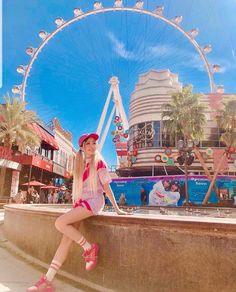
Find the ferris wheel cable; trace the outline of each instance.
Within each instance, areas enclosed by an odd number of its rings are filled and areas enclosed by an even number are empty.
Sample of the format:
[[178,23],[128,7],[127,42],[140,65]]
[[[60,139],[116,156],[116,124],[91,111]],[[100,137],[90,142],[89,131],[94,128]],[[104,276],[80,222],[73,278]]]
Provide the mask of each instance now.
[[[109,46],[110,46],[110,41],[109,44],[107,47],[107,56],[109,56],[109,58],[107,58],[110,65],[110,77],[116,74],[115,66],[114,53],[113,55],[112,51]],[[111,15],[109,15],[105,14],[103,18],[103,26],[106,27],[107,31],[106,39],[107,37],[108,39],[110,32],[111,34],[110,29],[111,25],[109,25],[110,21],[111,20],[107,18]],[[102,41],[100,37],[100,39],[100,44]]]
[[[59,58],[54,55],[52,55],[48,56],[48,54],[44,54],[44,58],[46,55],[46,60],[50,61],[51,65],[52,63],[52,68],[56,69],[54,71],[58,69],[56,68],[60,69],[61,74],[62,76],[64,71],[65,72],[64,75],[67,75],[68,73],[68,69],[66,69],[71,67],[67,65],[69,64],[70,66],[70,62],[64,62],[64,59],[62,62],[61,58]],[[74,76],[70,74],[71,76],[72,81],[77,81],[78,77],[79,76]],[[71,57],[68,55],[67,59],[69,59]],[[89,68],[87,65],[87,69]],[[80,68],[81,70],[81,67]]]
[[[145,17],[145,24],[144,35],[143,50],[143,57],[146,61],[146,55],[147,51],[146,50],[146,45],[144,44],[147,44],[147,30],[148,22],[149,20],[147,14]],[[148,10],[148,5],[149,3],[147,0],[147,8]]]
[[[213,12],[216,6],[216,3],[219,1],[215,0],[209,0],[207,9],[205,13],[207,16],[206,22],[204,23],[204,27],[207,27],[210,21],[212,22],[212,20]],[[214,19],[213,24],[215,24],[215,20]]]
[[102,150],[105,140],[107,136],[108,131],[110,127],[112,120],[113,117],[115,112],[116,107],[115,104],[114,104],[111,112],[107,123],[103,134],[101,138],[101,140],[99,144],[99,149],[102,153]]
[[176,27],[176,29],[182,31],[183,34],[190,40],[197,50],[202,58],[203,61],[209,77],[210,87],[210,91],[213,92],[215,88],[214,87],[213,79],[211,73],[210,66],[205,56],[200,47],[196,41],[191,39],[185,31],[179,27],[174,25],[171,21],[159,15],[157,15],[149,11],[143,10],[141,11],[137,9],[126,7],[122,8],[122,9],[112,7],[114,8],[105,8],[95,12],[91,11],[70,20],[62,25],[52,33],[44,41],[36,50],[31,60],[26,69],[23,81],[22,87],[22,91],[21,96],[24,101],[25,90],[27,78],[33,63],[36,57],[46,44],[54,35],[65,27],[74,22],[85,17],[92,15],[95,13],[98,13],[111,11],[122,10],[133,11],[146,14],[152,16],[156,18],[161,19],[170,24]]
[[[102,64],[100,58],[97,57],[97,55],[95,46],[94,46],[92,41],[90,41],[91,46],[92,50],[92,51],[95,53],[91,55],[96,58],[93,58],[97,61],[95,62],[101,66],[98,66],[99,73],[102,74],[102,70],[100,69]],[[92,39],[91,34],[90,28],[88,26],[87,35],[88,35],[90,40]]]
[[[234,53],[234,47],[233,43],[232,38],[229,32],[231,31],[228,29],[223,28],[223,26],[226,22],[224,15],[226,15],[223,11],[223,9],[226,7],[221,7],[221,9],[217,9],[217,3],[219,6],[219,3],[217,2],[215,2],[214,10],[215,18],[213,21],[214,25],[218,24],[219,27],[224,30],[224,38],[225,36],[228,40],[230,49],[231,49],[231,53],[233,57],[234,58],[235,58]],[[213,13],[210,15],[213,16]],[[216,22],[217,19],[217,24]]]

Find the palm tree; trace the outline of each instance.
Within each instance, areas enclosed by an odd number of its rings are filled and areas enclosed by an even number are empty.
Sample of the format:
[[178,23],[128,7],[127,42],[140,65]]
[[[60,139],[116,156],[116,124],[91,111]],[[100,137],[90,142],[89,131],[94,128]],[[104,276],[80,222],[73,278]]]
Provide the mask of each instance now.
[[213,184],[214,184],[216,180],[226,155],[227,157],[231,148],[236,148],[236,97],[234,97],[226,103],[223,103],[224,107],[222,110],[218,111],[218,113],[216,117],[217,122],[219,126],[223,131],[220,140],[226,145],[225,150],[217,165],[214,175],[207,192],[203,201],[203,204],[207,204],[209,198],[212,190]]
[[[201,95],[192,93],[192,86],[189,85],[184,87],[182,91],[172,95],[171,102],[164,105],[164,108],[162,114],[162,118],[164,129],[170,136],[172,140],[176,140],[178,138],[183,138],[185,145],[187,142],[187,140],[199,139],[203,137],[203,128],[206,122],[206,117],[204,113],[205,106],[199,103],[199,98]],[[188,199],[188,195],[187,158],[185,154],[185,184],[186,202],[187,206],[189,203]]]
[[[13,146],[18,146],[18,148],[21,152],[25,150],[26,146],[32,148],[40,145],[40,139],[38,136],[29,125],[37,121],[37,117],[35,113],[31,111],[25,109],[25,103],[14,97],[11,99],[9,95],[4,96],[5,104],[0,106],[0,144],[9,149],[12,149]],[[0,168],[0,194],[4,193],[3,192],[6,170],[6,168]]]

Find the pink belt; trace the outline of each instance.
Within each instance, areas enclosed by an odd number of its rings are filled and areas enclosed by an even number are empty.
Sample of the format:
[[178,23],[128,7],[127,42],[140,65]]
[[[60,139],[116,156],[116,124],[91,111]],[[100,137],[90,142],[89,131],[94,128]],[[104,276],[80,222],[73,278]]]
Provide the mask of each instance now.
[[74,203],[73,208],[81,207],[85,207],[87,210],[92,211],[92,210],[89,204],[86,200],[79,199],[79,200]]

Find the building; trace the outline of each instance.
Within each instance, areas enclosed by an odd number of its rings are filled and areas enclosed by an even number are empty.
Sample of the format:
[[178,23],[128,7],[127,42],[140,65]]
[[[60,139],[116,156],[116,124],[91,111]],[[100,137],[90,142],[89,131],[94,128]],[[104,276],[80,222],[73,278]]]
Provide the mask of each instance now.
[[[130,104],[129,127],[128,154],[127,163],[122,165],[117,171],[120,176],[135,176],[184,174],[184,167],[179,165],[177,161],[179,154],[177,147],[177,142],[171,143],[170,138],[164,132],[161,117],[163,104],[170,102],[172,94],[182,90],[182,85],[178,79],[178,75],[172,73],[168,70],[152,70],[140,76],[131,97]],[[214,160],[213,162],[214,153],[218,153],[224,149],[223,145],[220,142],[220,131],[214,119],[213,110],[219,106],[223,99],[227,99],[230,95],[224,93],[221,87],[216,94],[204,94],[201,99],[201,102],[206,105],[206,112],[207,124],[204,130],[205,133],[203,141],[199,141],[199,147],[206,164],[211,173],[214,171]],[[202,174],[205,172],[196,157],[189,169],[193,174]],[[235,156],[227,162],[227,174],[236,174],[236,167]]]
[[59,149],[54,153],[53,162],[53,172],[58,175],[58,179],[67,179],[71,178],[73,169],[73,163],[75,155],[75,150],[72,143],[72,134],[69,132],[63,129],[58,119],[54,118],[50,124],[50,127],[54,135],[54,137]]
[[[2,146],[0,148],[0,166],[6,173],[5,180],[3,183],[3,190],[0,196],[5,197],[14,197],[19,189],[17,188],[27,189],[27,183],[34,180],[42,183],[46,185],[53,184],[62,185],[66,184],[68,187],[71,183],[71,179],[73,167],[73,159],[75,151],[72,144],[72,135],[61,127],[60,122],[56,118],[51,122],[50,127],[37,123],[35,123],[31,126],[40,138],[41,140],[41,144],[39,148],[32,149],[28,148],[22,153],[16,150],[9,150]],[[26,184],[25,187],[21,185]]]

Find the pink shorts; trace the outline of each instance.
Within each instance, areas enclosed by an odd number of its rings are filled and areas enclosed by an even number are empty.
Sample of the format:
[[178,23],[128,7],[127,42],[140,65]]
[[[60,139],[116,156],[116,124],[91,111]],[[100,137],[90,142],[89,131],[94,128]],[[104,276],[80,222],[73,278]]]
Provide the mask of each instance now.
[[74,203],[73,208],[81,207],[85,208],[90,211],[92,211],[93,215],[96,215],[103,209],[104,205],[104,197],[103,195],[99,195],[93,198],[83,198],[78,200]]
[[86,201],[88,200],[84,200],[80,199],[74,203],[73,208],[82,207],[86,208],[87,210],[92,211],[92,210],[88,202]]

